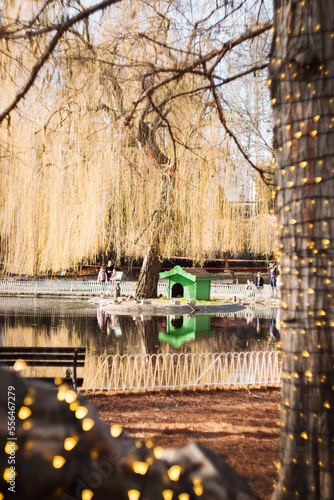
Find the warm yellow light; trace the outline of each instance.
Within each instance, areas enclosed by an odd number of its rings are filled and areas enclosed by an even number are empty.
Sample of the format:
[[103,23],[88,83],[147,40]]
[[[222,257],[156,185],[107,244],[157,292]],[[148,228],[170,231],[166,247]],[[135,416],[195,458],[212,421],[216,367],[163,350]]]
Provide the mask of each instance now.
[[32,420],[30,419],[28,419],[23,422],[22,426],[25,431],[27,431],[32,428],[34,424]]
[[324,281],[325,284],[330,284],[331,282],[332,281],[328,278],[325,278]]
[[292,225],[296,224],[297,222],[297,220],[295,219],[290,219],[289,223]]
[[132,464],[134,472],[141,475],[145,475],[148,469],[148,464],[144,462],[138,461],[136,461]]
[[71,403],[72,403],[77,399],[77,395],[75,391],[69,390],[68,390],[65,395],[65,401],[70,404]]
[[325,244],[325,246],[330,244],[330,240],[328,239],[323,239],[322,242],[324,246]]
[[30,408],[26,407],[27,406],[22,406],[19,411],[18,413],[18,417],[23,420],[27,418],[31,415],[32,412],[31,412]]
[[316,130],[312,130],[310,133],[311,136],[314,137],[317,135],[318,131]]
[[160,459],[163,453],[163,448],[161,447],[155,447],[153,451],[154,454],[157,459]]
[[298,139],[302,136],[302,132],[300,131],[297,132],[293,135]]
[[275,105],[276,101],[276,98],[273,98],[271,101],[272,105]]
[[306,440],[308,439],[308,436],[306,432],[303,432],[301,435],[302,438]]
[[25,406],[28,406],[34,403],[35,399],[34,396],[27,394],[29,395],[26,395],[23,402]]
[[18,446],[16,442],[12,441],[7,441],[6,445],[5,446],[4,450],[6,454],[10,454],[17,451],[18,450]]
[[20,359],[16,361],[13,367],[14,370],[18,372],[23,370],[23,369],[27,367],[27,363],[24,360]]
[[162,493],[164,500],[172,500],[173,496],[173,491],[168,489],[163,491],[162,492]]
[[77,400],[72,403],[70,403],[69,408],[70,410],[75,412],[80,406],[80,404],[78,400]]
[[321,316],[325,316],[326,314],[327,313],[323,310],[319,310],[319,315]]
[[308,288],[307,291],[308,294],[313,294],[314,293],[314,289],[310,288]]
[[268,79],[267,84],[269,87],[272,83],[272,80],[270,79]]
[[180,476],[182,468],[178,465],[173,465],[167,472],[167,473],[169,477],[172,481],[178,481],[178,480]]
[[95,423],[93,419],[89,418],[85,418],[82,423],[82,428],[84,431],[88,431],[93,427]]
[[61,384],[63,385],[60,385],[57,393],[57,399],[60,401],[64,401],[65,399],[68,388],[69,387],[65,384]]
[[307,165],[307,161],[302,161],[304,162],[300,162],[300,166],[301,168],[305,168]]
[[309,352],[306,350],[305,349],[302,353],[302,356],[305,357],[309,357]]
[[185,493],[182,493],[178,496],[179,500],[189,500],[189,494]]
[[288,183],[287,181],[287,186],[290,188],[294,186],[294,182],[293,181],[289,181]]
[[129,500],[138,500],[140,497],[140,492],[136,490],[129,490],[128,492],[128,496]]
[[322,177],[315,177],[314,181],[317,183],[320,183],[322,181]]
[[75,412],[75,415],[77,419],[82,419],[87,415],[88,411],[88,409],[87,408],[83,406],[79,406]]
[[309,370],[308,369],[305,373],[305,376],[309,378],[311,378],[313,376],[311,371]]
[[331,407],[329,403],[329,401],[328,403],[327,401],[323,403],[323,406],[328,409],[332,408]]
[[13,478],[17,476],[17,474],[16,470],[10,469],[11,468],[7,468],[4,470],[3,477],[5,481],[9,481],[13,480]]
[[83,489],[85,490],[82,490],[82,500],[91,500],[94,495],[93,491],[87,489]]
[[71,436],[73,437],[69,437],[64,440],[64,446],[65,450],[69,451],[73,449],[76,445],[78,441],[78,437],[76,436]]
[[53,467],[57,469],[58,469],[62,468],[66,461],[64,457],[60,456],[54,456],[53,461]]
[[284,79],[286,75],[287,74],[283,72],[280,76],[281,79]]
[[112,425],[110,429],[111,436],[115,438],[119,436],[122,432],[122,427],[119,425]]

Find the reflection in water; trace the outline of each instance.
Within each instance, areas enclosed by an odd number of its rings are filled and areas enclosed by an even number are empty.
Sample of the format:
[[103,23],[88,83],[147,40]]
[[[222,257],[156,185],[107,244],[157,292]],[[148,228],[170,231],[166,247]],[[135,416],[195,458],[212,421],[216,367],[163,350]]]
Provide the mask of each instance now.
[[152,354],[174,352],[226,352],[275,349],[275,343],[279,336],[279,309],[273,308],[261,309],[249,308],[234,314],[160,316],[148,317],[111,315],[89,304],[87,300],[71,299],[20,298],[0,297],[0,345],[37,346],[85,346],[90,354]]

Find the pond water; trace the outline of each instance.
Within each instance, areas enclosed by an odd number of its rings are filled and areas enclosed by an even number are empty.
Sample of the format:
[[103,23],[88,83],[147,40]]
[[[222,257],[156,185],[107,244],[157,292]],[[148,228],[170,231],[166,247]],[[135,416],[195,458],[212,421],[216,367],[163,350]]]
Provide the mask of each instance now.
[[235,314],[161,316],[153,316],[148,318],[137,316],[120,316],[107,314],[90,304],[87,299],[0,297],[0,345],[11,346],[85,346],[89,354],[132,354],[189,353],[257,351],[276,350],[276,344],[279,337],[279,308],[249,308]]

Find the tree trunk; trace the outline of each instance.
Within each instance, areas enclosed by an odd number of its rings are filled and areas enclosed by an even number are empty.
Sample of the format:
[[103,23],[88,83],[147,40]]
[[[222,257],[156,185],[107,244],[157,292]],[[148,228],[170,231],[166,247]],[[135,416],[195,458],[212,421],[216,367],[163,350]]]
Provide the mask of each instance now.
[[147,254],[144,259],[139,277],[136,288],[136,298],[157,298],[157,289],[159,277],[159,273],[161,269],[161,260],[160,256],[158,252],[159,248],[158,245],[151,245],[148,250]]
[[279,480],[272,499],[327,500],[334,497],[334,317],[333,287],[334,219],[333,201],[334,185],[334,136],[333,132],[334,92],[334,61],[333,57],[334,33],[334,0],[301,1],[291,0],[275,0],[274,43],[270,72],[275,128],[275,148],[277,156],[276,177],[278,188],[277,200],[280,237],[280,259],[282,271],[282,349],[283,361],[280,466]]

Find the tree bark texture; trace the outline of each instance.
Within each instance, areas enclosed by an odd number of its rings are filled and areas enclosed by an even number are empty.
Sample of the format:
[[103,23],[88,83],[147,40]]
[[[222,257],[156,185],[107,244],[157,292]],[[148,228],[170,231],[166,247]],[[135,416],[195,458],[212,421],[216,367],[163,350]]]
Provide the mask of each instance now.
[[137,283],[136,290],[136,298],[157,298],[157,289],[159,277],[159,273],[161,269],[160,247],[157,243],[150,246],[146,255],[143,262],[139,278]]
[[281,425],[280,472],[273,499],[328,500],[334,498],[334,304],[334,265],[334,132],[334,0],[275,0],[274,41],[269,70],[275,129],[275,146],[277,161],[275,172],[278,187],[277,200],[283,290],[281,331],[283,364]]

